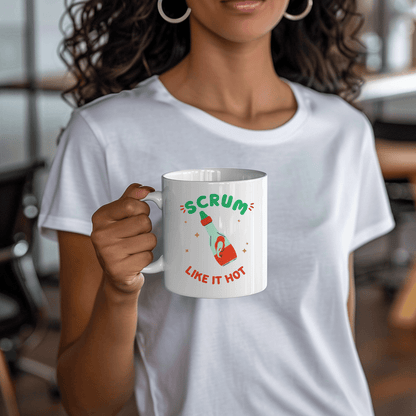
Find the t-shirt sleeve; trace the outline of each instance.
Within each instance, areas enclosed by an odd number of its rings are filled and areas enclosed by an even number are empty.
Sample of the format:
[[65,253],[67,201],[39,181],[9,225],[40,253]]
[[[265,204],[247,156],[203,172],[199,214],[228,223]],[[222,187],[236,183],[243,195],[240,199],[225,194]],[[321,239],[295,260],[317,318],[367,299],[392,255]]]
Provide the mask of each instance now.
[[57,240],[57,230],[66,231],[87,235],[91,235],[92,227],[91,217],[96,210],[110,201],[109,183],[107,177],[105,146],[97,138],[89,125],[77,109],[72,113],[71,118],[59,141],[56,154],[51,167],[42,200],[38,224],[39,230],[41,235],[53,240]]
[[360,170],[358,188],[355,216],[354,220],[355,226],[349,252],[351,252],[363,245],[391,231],[395,225],[385,185],[376,151],[374,133],[371,124],[365,116],[365,131],[363,137],[362,149],[359,162],[359,168]]

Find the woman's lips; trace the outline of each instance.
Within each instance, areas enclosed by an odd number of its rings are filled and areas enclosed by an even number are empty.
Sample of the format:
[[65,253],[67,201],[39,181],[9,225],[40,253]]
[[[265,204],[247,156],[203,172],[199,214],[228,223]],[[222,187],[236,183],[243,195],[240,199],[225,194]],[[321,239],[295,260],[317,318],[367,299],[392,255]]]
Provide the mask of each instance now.
[[258,10],[263,5],[264,1],[262,0],[247,0],[243,1],[239,0],[232,0],[228,1],[222,2],[225,6],[234,10],[236,10],[244,12],[252,12]]

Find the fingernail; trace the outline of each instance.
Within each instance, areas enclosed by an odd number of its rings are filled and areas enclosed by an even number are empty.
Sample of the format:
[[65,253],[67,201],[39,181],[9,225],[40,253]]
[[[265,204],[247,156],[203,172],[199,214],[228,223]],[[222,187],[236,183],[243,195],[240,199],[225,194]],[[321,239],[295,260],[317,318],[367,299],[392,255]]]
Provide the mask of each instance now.
[[136,195],[139,199],[143,198],[148,194],[147,189],[143,188],[139,188],[137,191]]
[[141,189],[145,189],[151,191],[149,192],[153,192],[156,190],[152,187],[148,186],[141,186]]

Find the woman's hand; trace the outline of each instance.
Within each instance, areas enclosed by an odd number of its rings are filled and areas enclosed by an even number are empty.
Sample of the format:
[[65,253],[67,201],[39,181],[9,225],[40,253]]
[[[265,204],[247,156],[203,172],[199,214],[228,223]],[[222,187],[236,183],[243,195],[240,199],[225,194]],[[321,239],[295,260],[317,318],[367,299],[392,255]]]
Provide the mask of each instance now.
[[144,279],[141,270],[149,264],[153,259],[152,251],[155,247],[157,242],[156,236],[151,231],[152,225],[148,215],[150,211],[148,204],[141,201],[149,192],[154,192],[153,188],[132,183],[126,190],[120,199],[105,205],[98,209],[92,216],[93,228],[91,239],[95,249],[98,260],[109,283],[118,290],[125,293],[137,293],[143,285]]

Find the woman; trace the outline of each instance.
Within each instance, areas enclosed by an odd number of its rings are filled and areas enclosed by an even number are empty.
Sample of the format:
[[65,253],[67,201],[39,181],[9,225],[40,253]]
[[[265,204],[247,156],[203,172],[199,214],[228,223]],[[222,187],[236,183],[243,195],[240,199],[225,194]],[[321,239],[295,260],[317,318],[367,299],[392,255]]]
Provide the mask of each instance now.
[[[40,227],[43,234],[59,240],[62,328],[58,359],[58,379],[64,406],[69,415],[115,415],[134,392],[140,415],[242,415],[363,416],[374,415],[368,388],[354,342],[354,309],[353,252],[359,246],[390,231],[394,225],[376,155],[371,125],[363,114],[338,96],[352,97],[361,83],[351,69],[358,55],[354,48],[354,0],[306,1],[269,0],[239,3],[217,0],[157,1],[80,2],[79,15],[69,7],[75,32],[66,38],[66,48],[73,56],[70,66],[80,80],[72,93],[78,105],[60,141],[43,199]],[[160,248],[160,213],[139,200],[159,186],[161,173],[193,167],[237,167],[261,170],[268,174],[269,237],[268,288],[259,294],[235,299],[196,299],[172,294],[164,288],[162,275],[144,276],[140,273]]]

